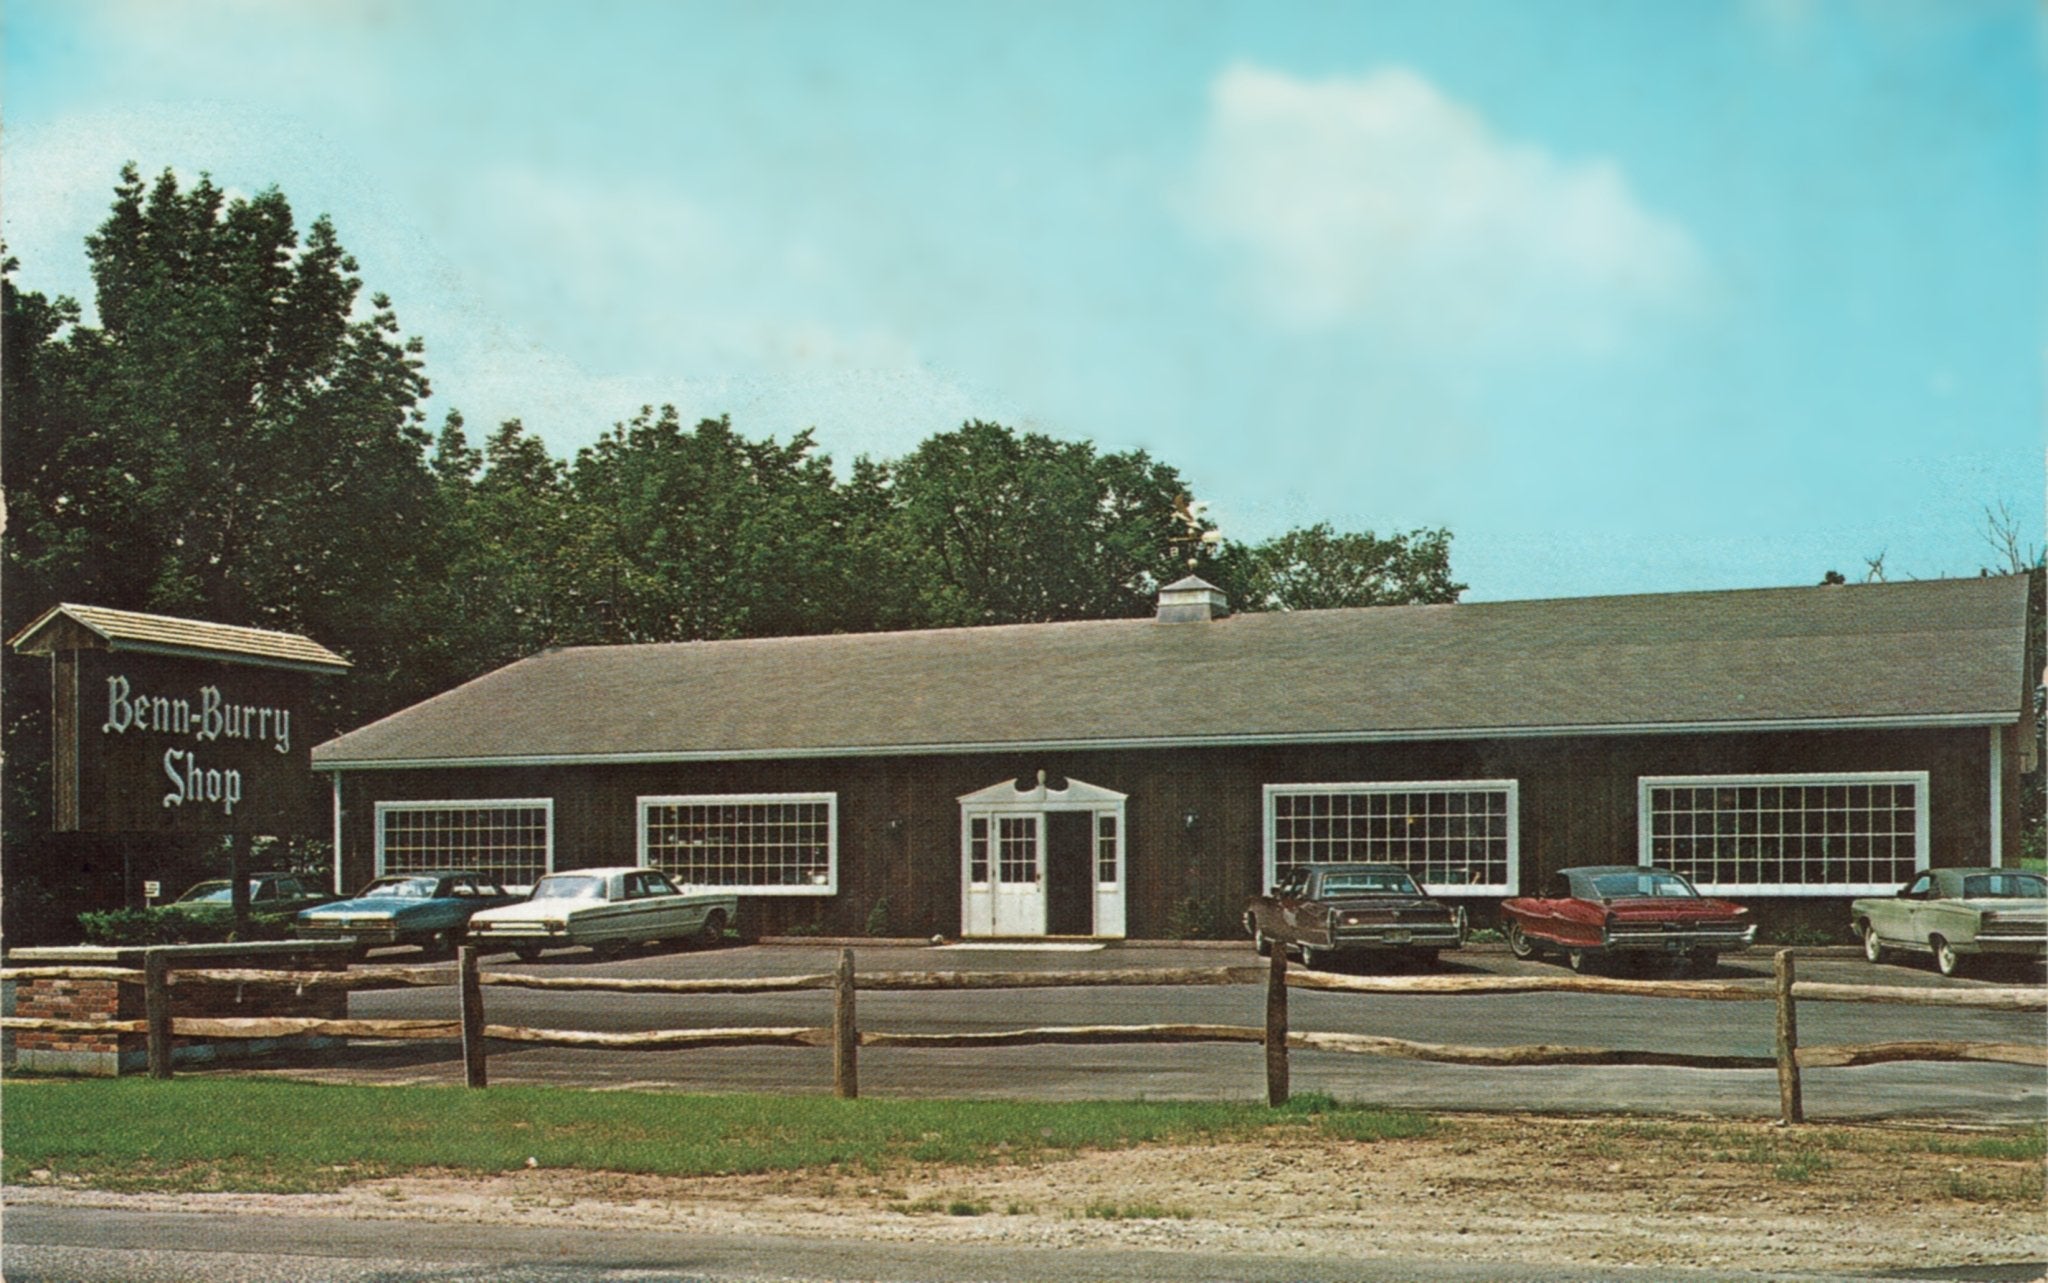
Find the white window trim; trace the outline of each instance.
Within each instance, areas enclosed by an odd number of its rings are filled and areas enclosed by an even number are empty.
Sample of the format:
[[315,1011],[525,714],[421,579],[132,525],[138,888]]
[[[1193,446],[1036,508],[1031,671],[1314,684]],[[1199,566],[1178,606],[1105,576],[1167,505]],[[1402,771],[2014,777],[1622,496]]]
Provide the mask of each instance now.
[[[1909,785],[1915,789],[1915,874],[1929,868],[1929,771],[1829,772],[1768,774],[1639,776],[1637,802],[1639,865],[1653,866],[1649,796],[1652,787],[1770,787],[1874,784]],[[1826,883],[1695,883],[1702,894],[1799,897],[1891,894],[1901,885],[1895,880],[1876,882]]]
[[1264,890],[1270,893],[1275,883],[1277,864],[1277,799],[1283,795],[1298,796],[1345,793],[1377,793],[1505,791],[1506,798],[1506,877],[1503,883],[1457,884],[1422,884],[1426,893],[1435,896],[1515,896],[1519,880],[1519,782],[1514,779],[1437,779],[1419,781],[1265,784],[1263,790]]
[[546,841],[542,874],[552,873],[555,868],[555,830],[554,799],[545,798],[406,800],[378,801],[374,807],[375,854],[376,876],[385,876],[385,815],[392,811],[437,810],[473,810],[523,808],[542,808],[545,812],[545,829]]
[[648,821],[650,808],[657,806],[684,805],[735,805],[824,803],[827,808],[827,878],[824,884],[762,886],[721,884],[711,889],[744,896],[777,897],[824,897],[838,894],[839,856],[837,791],[824,792],[664,795],[644,795],[636,798],[636,858],[640,867],[649,867]]

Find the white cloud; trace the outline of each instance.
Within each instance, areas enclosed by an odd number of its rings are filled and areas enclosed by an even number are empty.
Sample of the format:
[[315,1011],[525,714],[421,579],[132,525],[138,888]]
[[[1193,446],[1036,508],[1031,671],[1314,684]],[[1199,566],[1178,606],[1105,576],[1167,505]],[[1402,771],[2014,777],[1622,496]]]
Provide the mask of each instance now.
[[1188,214],[1200,231],[1243,252],[1251,295],[1274,316],[1307,329],[1362,322],[1430,348],[1450,344],[1466,352],[1485,342],[1601,349],[1616,342],[1642,314],[1684,305],[1705,276],[1701,254],[1685,227],[1641,205],[1620,167],[1605,158],[1569,161],[1499,134],[1485,118],[1412,71],[1393,67],[1359,78],[1314,82],[1243,65],[1225,71],[1212,85],[1211,114]]

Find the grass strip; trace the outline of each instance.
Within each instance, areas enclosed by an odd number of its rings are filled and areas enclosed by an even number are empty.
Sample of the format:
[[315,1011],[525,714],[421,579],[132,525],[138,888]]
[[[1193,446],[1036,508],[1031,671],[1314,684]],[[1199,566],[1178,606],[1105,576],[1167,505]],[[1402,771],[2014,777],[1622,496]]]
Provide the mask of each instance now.
[[908,1163],[976,1164],[1044,1154],[1152,1143],[1242,1139],[1275,1127],[1323,1127],[1351,1141],[1420,1135],[1431,1125],[1421,1114],[1341,1107],[1326,1097],[1305,1094],[1283,1109],[1231,1102],[1038,1102],[874,1099],[847,1101],[821,1096],[689,1095],[507,1086],[480,1091],[446,1087],[372,1087],[229,1078],[16,1079],[8,1081],[0,1177],[9,1183],[62,1180],[116,1190],[315,1192],[422,1168],[501,1172],[529,1166],[684,1176],[837,1168],[880,1170]]

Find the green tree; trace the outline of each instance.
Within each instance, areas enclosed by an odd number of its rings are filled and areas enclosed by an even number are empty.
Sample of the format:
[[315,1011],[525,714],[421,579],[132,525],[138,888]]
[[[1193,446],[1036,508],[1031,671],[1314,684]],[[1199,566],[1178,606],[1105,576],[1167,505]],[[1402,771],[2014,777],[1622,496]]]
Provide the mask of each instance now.
[[[124,168],[109,217],[88,240],[99,326],[79,330],[72,342],[88,370],[83,401],[106,446],[85,485],[119,499],[124,522],[77,522],[79,530],[111,533],[130,581],[93,583],[95,557],[69,556],[51,570],[67,596],[217,620],[304,631],[350,654],[359,666],[337,712],[349,717],[411,694],[402,678],[404,584],[418,549],[431,541],[432,489],[419,403],[428,393],[417,340],[401,340],[389,299],[375,294],[363,310],[357,267],[323,216],[300,238],[288,201],[275,189],[231,201],[206,177],[184,189],[168,170],[147,188],[132,164]],[[45,420],[34,431],[62,430]]]
[[1093,446],[972,420],[956,431],[935,435],[887,470],[894,557],[907,573],[923,624],[941,626],[1139,616],[1152,611],[1157,587],[1185,573],[1173,540],[1184,531],[1174,508],[1187,489],[1176,470],[1141,451],[1100,454]]
[[579,453],[569,478],[583,539],[578,551],[581,596],[593,603],[606,641],[650,641],[804,634],[859,625],[858,589],[844,574],[849,514],[828,458],[817,451],[811,432],[800,432],[786,444],[743,437],[725,417],[704,420],[686,432],[673,406],[646,408]]
[[1238,607],[1249,610],[1301,610],[1403,604],[1443,604],[1456,602],[1466,585],[1452,580],[1449,556],[1450,533],[1445,529],[1419,530],[1382,538],[1370,532],[1336,532],[1328,523],[1318,523],[1254,545],[1229,561]]
[[[402,340],[389,301],[379,295],[360,307],[358,270],[324,217],[300,235],[287,200],[275,190],[232,201],[206,178],[184,188],[169,171],[147,186],[134,165],[123,168],[107,220],[87,239],[97,323],[85,323],[77,306],[5,285],[4,480],[11,518],[4,546],[8,632],[56,601],[78,601],[305,632],[349,655],[357,665],[349,680],[323,684],[310,735],[353,723],[426,693],[411,686],[407,654],[417,550],[433,545],[434,492],[418,405],[427,392],[417,341]],[[47,877],[105,855],[84,838],[53,839],[41,787],[31,805],[15,787],[38,776],[49,753],[45,699],[24,687],[42,676],[33,664],[8,664],[4,748],[9,765],[4,837],[12,934],[25,869]],[[54,891],[57,901],[87,883],[106,893],[105,871]]]

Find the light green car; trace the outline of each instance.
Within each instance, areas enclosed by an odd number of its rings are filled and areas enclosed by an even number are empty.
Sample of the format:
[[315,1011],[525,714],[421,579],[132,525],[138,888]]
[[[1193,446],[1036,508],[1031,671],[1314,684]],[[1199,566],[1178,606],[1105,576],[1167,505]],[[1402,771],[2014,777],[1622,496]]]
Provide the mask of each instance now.
[[1998,868],[1942,868],[1923,871],[1892,897],[1855,899],[1851,905],[1852,926],[1863,941],[1865,954],[1871,962],[1881,962],[1893,951],[1931,954],[1941,975],[1955,975],[1970,957],[1989,955],[2048,957],[2048,879],[2040,873]]
[[716,947],[737,915],[739,901],[733,892],[679,887],[661,871],[635,866],[580,868],[542,876],[528,900],[476,912],[468,921],[468,938],[485,951],[510,950],[523,960],[535,959],[546,949],[585,945],[601,956],[613,956],[635,946],[678,940],[694,940],[704,947]]

